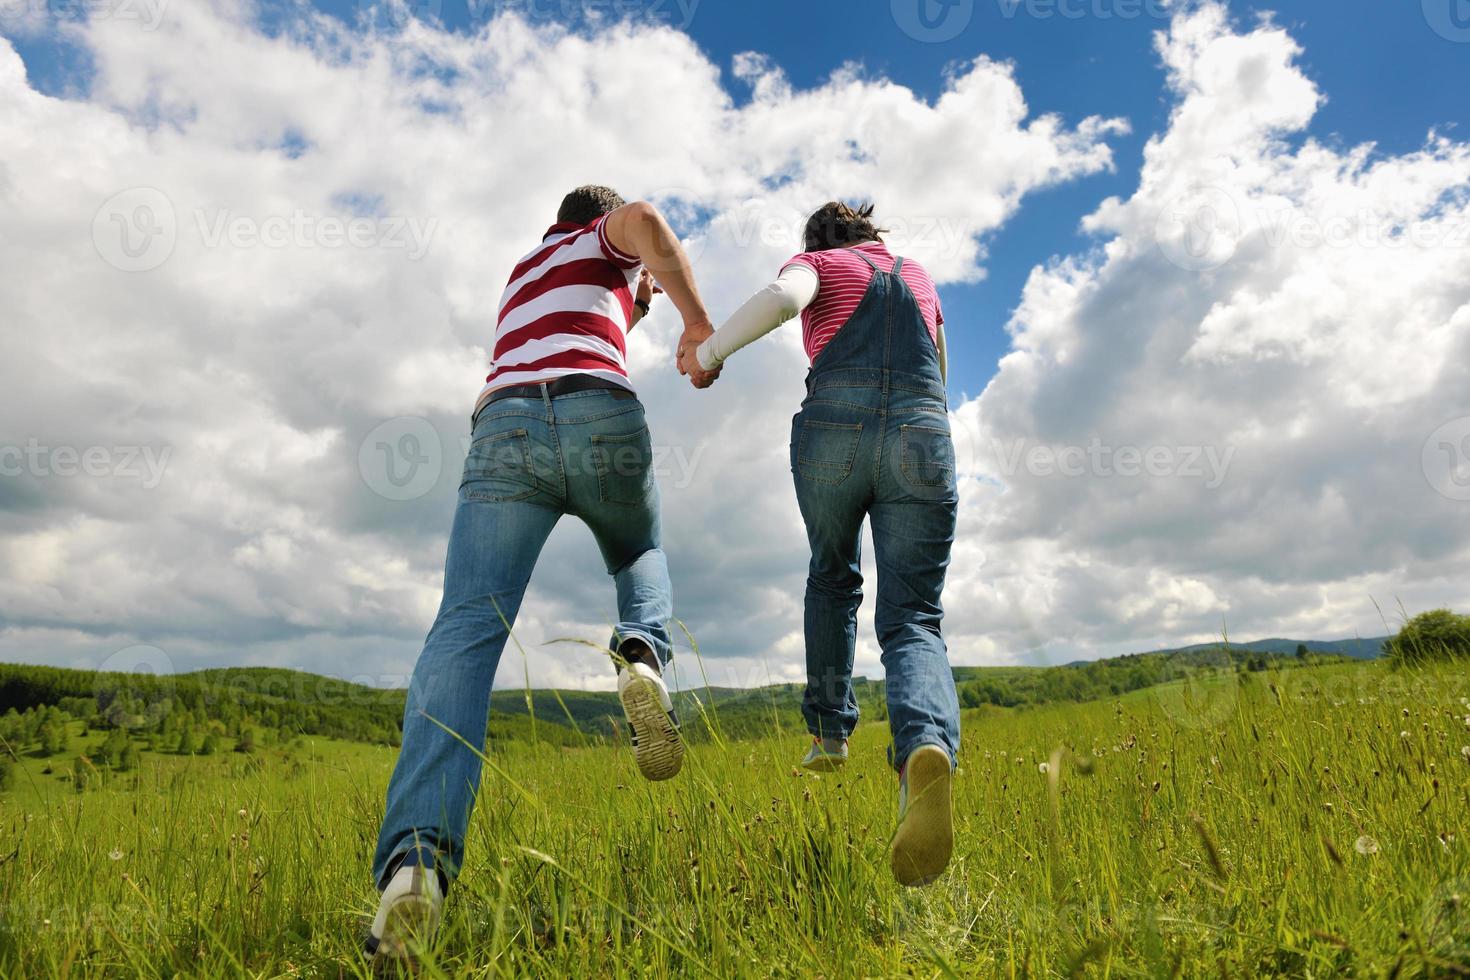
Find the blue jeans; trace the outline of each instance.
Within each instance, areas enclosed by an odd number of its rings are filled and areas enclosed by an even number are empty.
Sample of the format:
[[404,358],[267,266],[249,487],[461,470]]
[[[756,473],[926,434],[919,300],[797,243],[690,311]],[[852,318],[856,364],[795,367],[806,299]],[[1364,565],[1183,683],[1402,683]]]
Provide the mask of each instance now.
[[374,875],[381,889],[404,862],[437,867],[446,888],[462,864],[465,834],[481,773],[481,759],[463,742],[483,751],[492,685],[499,660],[541,549],[562,514],[578,516],[592,530],[607,570],[615,581],[619,620],[609,648],[635,637],[650,646],[664,664],[670,659],[671,585],[660,539],[659,496],[653,472],[650,439],[641,403],[628,392],[586,391],[549,398],[508,398],[485,405],[476,419],[449,541],[442,603],[413,672],[406,704],[401,752],[388,789],[386,812],[374,859]]
[[802,710],[810,732],[816,737],[847,738],[858,722],[858,706],[851,687],[858,608],[862,600],[860,561],[861,528],[865,517],[871,524],[878,575],[875,625],[886,677],[886,695],[892,742],[889,761],[898,769],[920,744],[940,745],[954,761],[959,745],[959,709],[953,676],[940,630],[942,614],[940,599],[955,533],[958,502],[953,447],[942,388],[922,384],[885,391],[864,372],[814,374],[812,390],[792,424],[791,463],[811,550],[804,621],[808,679]]

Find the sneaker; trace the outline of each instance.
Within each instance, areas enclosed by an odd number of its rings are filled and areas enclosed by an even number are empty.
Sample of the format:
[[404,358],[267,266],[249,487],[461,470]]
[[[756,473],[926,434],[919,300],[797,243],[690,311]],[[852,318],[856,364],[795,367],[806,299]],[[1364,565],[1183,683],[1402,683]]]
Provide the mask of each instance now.
[[629,724],[636,762],[643,776],[652,781],[669,779],[681,770],[684,748],[669,693],[659,671],[641,660],[629,662],[618,674],[618,694]]
[[846,739],[814,738],[813,743],[800,765],[807,770],[819,772],[831,772],[841,768],[848,759],[848,744]]
[[404,865],[398,869],[381,895],[378,911],[365,944],[365,953],[376,963],[387,961],[411,963],[413,956],[411,945],[427,945],[438,927],[444,898],[437,873],[433,869],[414,865]]
[[891,866],[896,879],[905,886],[921,886],[931,883],[945,870],[952,852],[953,832],[951,805],[952,764],[948,752],[938,745],[928,744],[915,749],[909,756],[900,775],[899,824],[890,848]]

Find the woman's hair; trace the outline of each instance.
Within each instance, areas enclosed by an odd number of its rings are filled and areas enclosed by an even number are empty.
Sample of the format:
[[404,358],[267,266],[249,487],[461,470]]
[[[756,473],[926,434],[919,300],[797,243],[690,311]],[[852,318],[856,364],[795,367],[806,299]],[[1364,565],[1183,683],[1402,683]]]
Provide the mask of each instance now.
[[585,185],[576,188],[565,196],[559,208],[557,219],[558,223],[574,223],[580,225],[585,225],[610,212],[624,205],[625,201],[617,192],[608,187],[599,185]]
[[840,201],[831,201],[818,208],[807,221],[804,233],[804,249],[808,252],[828,250],[871,241],[878,242],[887,229],[877,228],[872,218],[875,207],[871,204],[863,204],[856,209]]

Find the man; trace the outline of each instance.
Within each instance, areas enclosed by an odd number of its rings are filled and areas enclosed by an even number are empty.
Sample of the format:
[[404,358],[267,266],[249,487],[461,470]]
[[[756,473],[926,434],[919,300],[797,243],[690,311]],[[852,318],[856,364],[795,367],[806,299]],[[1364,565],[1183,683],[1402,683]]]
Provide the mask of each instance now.
[[628,203],[607,187],[583,186],[567,194],[542,242],[515,265],[501,300],[492,354],[493,366],[475,406],[473,433],[449,542],[442,604],[413,673],[406,705],[401,753],[391,780],[373,868],[382,899],[366,948],[371,956],[406,958],[409,938],[426,942],[438,924],[444,893],[462,865],[465,834],[481,772],[481,759],[495,670],[541,548],[562,514],[577,516],[591,528],[616,589],[619,620],[609,645],[620,668],[617,682],[640,770],[648,780],[671,779],[680,769],[684,750],[661,669],[670,659],[671,586],[660,538],[659,499],[645,414],[627,376],[625,335],[647,314],[655,279],[684,319],[680,349],[699,344],[712,331],[684,251],[660,211],[646,202]]

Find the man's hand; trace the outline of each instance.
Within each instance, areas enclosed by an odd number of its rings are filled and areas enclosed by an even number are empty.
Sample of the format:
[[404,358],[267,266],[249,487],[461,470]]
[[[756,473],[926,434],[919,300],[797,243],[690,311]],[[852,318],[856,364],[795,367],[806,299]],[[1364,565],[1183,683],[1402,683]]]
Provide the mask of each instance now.
[[700,369],[696,351],[699,345],[715,332],[712,325],[706,320],[687,321],[683,332],[676,346],[676,364],[680,374],[690,374],[692,369]]
[[645,266],[641,271],[635,295],[635,300],[645,303],[651,303],[653,296],[660,294],[664,291],[656,283],[650,270]]

